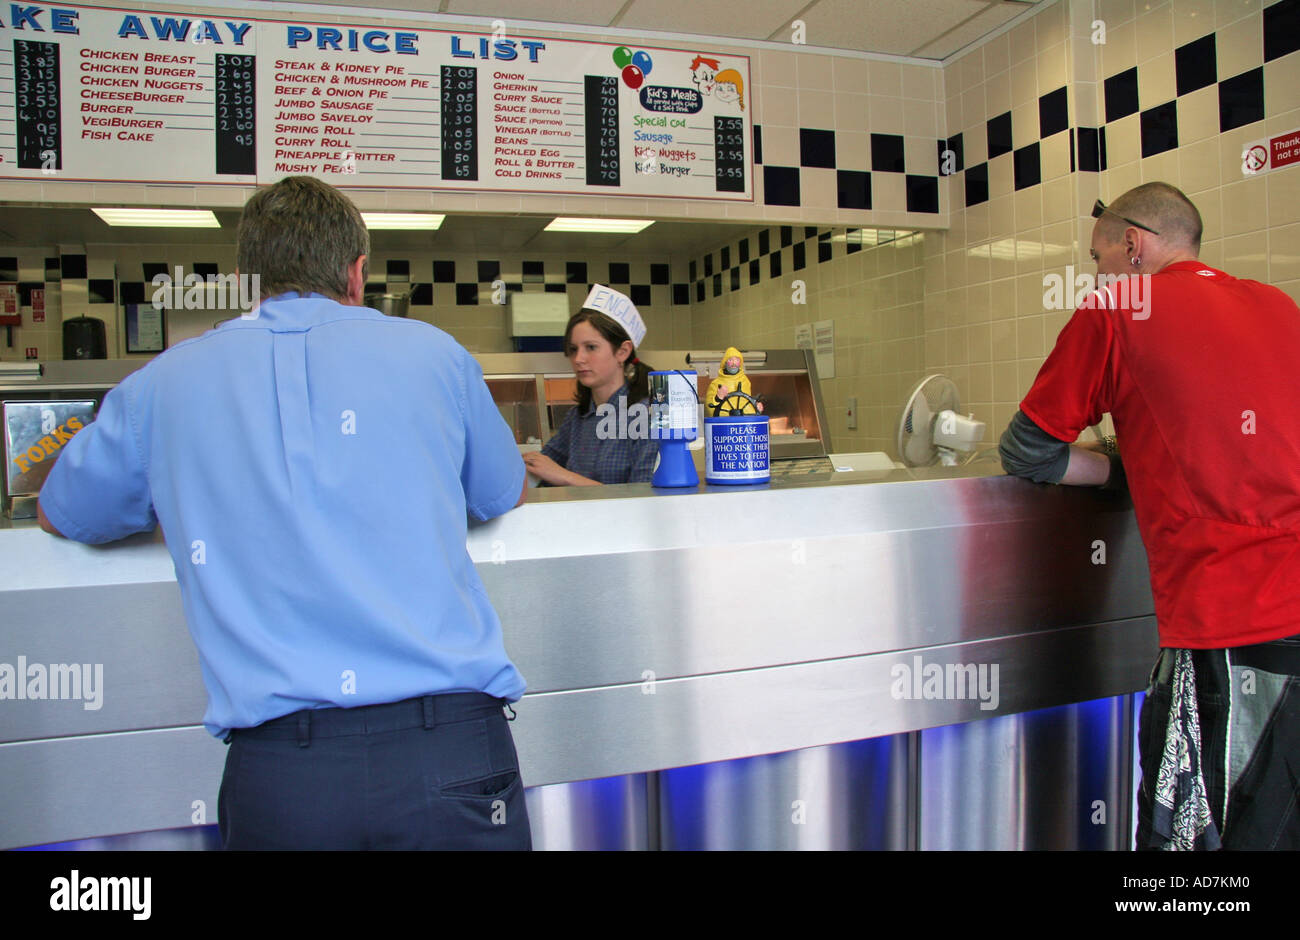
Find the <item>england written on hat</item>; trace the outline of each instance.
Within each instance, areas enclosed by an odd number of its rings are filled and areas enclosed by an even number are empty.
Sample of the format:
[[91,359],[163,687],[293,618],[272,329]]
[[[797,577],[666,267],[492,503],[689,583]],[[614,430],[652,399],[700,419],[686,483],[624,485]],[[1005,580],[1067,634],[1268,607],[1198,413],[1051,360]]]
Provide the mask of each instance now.
[[646,333],[646,327],[642,318],[630,299],[625,295],[608,287],[597,284],[592,288],[582,307],[608,315],[624,328],[635,347],[640,347]]

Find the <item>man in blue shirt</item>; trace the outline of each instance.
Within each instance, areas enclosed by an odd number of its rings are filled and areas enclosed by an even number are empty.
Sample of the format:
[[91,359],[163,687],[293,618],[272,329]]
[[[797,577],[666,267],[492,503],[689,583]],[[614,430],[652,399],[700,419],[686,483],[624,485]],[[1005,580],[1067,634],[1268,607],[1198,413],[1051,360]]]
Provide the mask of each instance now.
[[360,304],[367,274],[368,234],[356,208],[336,189],[309,177],[291,177],[253,195],[239,227],[238,269],[260,278],[261,304],[253,312],[167,351],[107,394],[96,421],[67,444],[39,496],[42,527],[83,542],[106,542],[162,525],[209,696],[205,727],[230,744],[220,798],[220,829],[227,848],[529,848],[531,841],[517,759],[502,705],[523,695],[524,681],[505,653],[500,624],[466,550],[467,512],[485,521],[523,503],[526,487],[523,461],[472,357],[445,333],[421,322],[387,317]]

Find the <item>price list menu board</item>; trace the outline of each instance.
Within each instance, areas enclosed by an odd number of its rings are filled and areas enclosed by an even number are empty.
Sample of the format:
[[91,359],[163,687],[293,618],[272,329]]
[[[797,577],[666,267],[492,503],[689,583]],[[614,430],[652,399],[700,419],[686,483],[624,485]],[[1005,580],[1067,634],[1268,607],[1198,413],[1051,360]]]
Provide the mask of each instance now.
[[223,175],[256,175],[256,102],[255,57],[251,55],[234,55],[218,53],[215,60],[214,99],[216,130],[216,173]]
[[184,14],[91,7],[4,4],[0,9],[0,42],[9,46],[0,48],[0,177],[54,181],[62,179],[155,182],[233,182],[247,185],[256,181],[256,29],[253,22]]
[[266,109],[258,109],[273,121],[273,133],[259,136],[259,180],[269,182],[289,175],[308,174],[340,186],[429,186],[440,176],[443,148],[440,120],[441,70],[435,65],[426,65],[412,52],[397,52],[410,46],[407,34],[386,30],[363,30],[281,24],[263,29],[260,86],[272,91]]
[[620,182],[619,161],[620,156],[618,110],[618,79],[602,76],[586,76],[585,83],[586,182],[590,185],[607,186],[618,186]]
[[441,71],[441,135],[442,179],[478,180],[477,93],[477,68],[462,66],[442,66]]
[[17,166],[26,169],[52,168],[57,170],[62,168],[60,89],[59,74],[59,45],[52,43],[17,40],[13,44],[14,80],[14,123],[16,127]]
[[264,24],[259,43],[261,114],[274,121],[274,134],[259,135],[259,181],[268,182],[297,172],[315,175],[342,186],[752,199],[752,158],[748,151],[748,59],[743,56],[705,56],[678,50],[426,30],[370,29],[306,23]]
[[485,154],[491,164],[488,177],[493,188],[567,192],[584,190],[584,183],[590,187],[590,138],[585,135],[589,82],[577,77],[535,77],[514,61],[506,67],[483,66],[490,76],[492,137]]
[[89,7],[0,4],[0,178],[266,184],[289,175],[309,174],[341,186],[753,200],[748,56],[675,49],[397,27],[335,24]]
[[738,117],[714,117],[715,175],[718,191],[741,192],[745,189],[745,166],[744,149],[745,131],[743,123]]

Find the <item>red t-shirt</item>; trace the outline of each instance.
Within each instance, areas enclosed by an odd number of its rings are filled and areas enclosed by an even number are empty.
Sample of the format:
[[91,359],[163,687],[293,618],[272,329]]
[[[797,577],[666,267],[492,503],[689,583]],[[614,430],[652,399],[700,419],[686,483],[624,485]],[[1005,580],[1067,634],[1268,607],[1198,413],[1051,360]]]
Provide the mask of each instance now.
[[1263,642],[1300,633],[1300,308],[1281,290],[1250,280],[1240,280],[1196,261],[1184,261],[1146,278],[1131,277],[1094,294],[1073,314],[1020,408],[1041,429],[1068,443],[1110,411],[1114,421],[1139,527],[1147,550],[1161,646],[1212,649]]

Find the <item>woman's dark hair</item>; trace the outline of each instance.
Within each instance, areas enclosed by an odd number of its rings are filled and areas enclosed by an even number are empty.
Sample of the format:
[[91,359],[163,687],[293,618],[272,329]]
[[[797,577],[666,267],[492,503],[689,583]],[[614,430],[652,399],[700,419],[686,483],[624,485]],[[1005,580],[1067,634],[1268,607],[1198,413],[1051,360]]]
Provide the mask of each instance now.
[[[588,323],[607,340],[615,351],[625,342],[630,342],[630,338],[622,326],[606,314],[583,308],[573,315],[568,322],[564,336],[564,349],[566,356],[570,355],[570,340],[573,329],[580,323]],[[624,367],[624,377],[628,384],[628,405],[649,399],[648,373],[653,370],[645,363],[636,361],[635,346]],[[575,398],[581,415],[591,407],[592,394],[590,389],[579,381]]]

